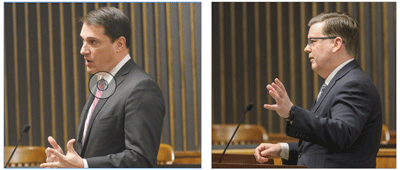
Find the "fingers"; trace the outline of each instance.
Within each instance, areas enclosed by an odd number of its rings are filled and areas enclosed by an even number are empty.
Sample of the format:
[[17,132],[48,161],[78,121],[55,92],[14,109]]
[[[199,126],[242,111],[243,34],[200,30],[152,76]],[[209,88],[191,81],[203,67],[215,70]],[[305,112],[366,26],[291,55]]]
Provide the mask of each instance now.
[[68,141],[67,145],[67,149],[69,153],[77,154],[73,147],[73,143],[77,140],[74,139],[72,139]]
[[277,92],[272,85],[267,85],[266,87],[270,93],[270,91],[277,93]]
[[55,139],[51,136],[48,137],[48,142],[52,145],[54,149],[58,150],[60,147],[57,143]]
[[55,139],[51,136],[49,136],[48,139],[49,142],[53,147],[55,149],[61,153],[64,154],[63,150],[62,149],[57,143]]
[[[47,148],[46,151],[46,155],[48,155],[46,162],[47,160],[47,162],[40,165],[41,168],[53,168],[68,167],[73,168],[71,167],[78,168],[82,168],[84,167],[82,158],[80,158],[78,154],[76,152],[73,147],[74,142],[77,140],[73,139],[72,139],[67,142],[67,155],[65,155],[54,148]],[[51,140],[52,139],[48,140],[51,141]]]
[[[279,95],[276,92],[274,88],[270,85],[268,85],[267,88],[269,91],[269,95],[270,93],[271,97],[273,97],[276,102],[279,103],[280,99]],[[272,105],[268,104],[264,104],[264,108],[271,110],[277,110],[278,108],[276,104]]]
[[284,91],[281,87],[274,83],[272,84],[275,89],[276,87],[276,90],[280,97],[284,97],[286,93],[286,91]]
[[283,98],[279,95],[280,94],[275,91],[270,90],[269,93],[270,94],[273,99],[274,97],[274,100],[278,103],[280,103],[282,99]]
[[46,148],[45,152],[47,159],[50,155],[48,152],[49,146],[48,148]]
[[259,157],[260,157],[261,150],[262,152],[265,148],[265,144],[263,143],[259,145],[255,150],[255,154],[254,154],[256,158]]
[[48,163],[44,163],[40,164],[40,168],[56,168],[60,167],[60,166],[59,162],[52,162]]
[[269,94],[276,102],[277,103],[272,105],[270,104],[264,104],[264,108],[276,111],[280,117],[287,118],[291,107],[292,107],[293,104],[292,104],[284,86],[281,81],[277,78],[276,78],[274,82],[273,82],[269,85],[267,85],[267,87]]
[[281,99],[286,95],[284,91],[282,91],[280,87],[276,84],[275,83],[271,83],[271,85],[267,85],[267,89],[269,90],[269,93],[271,96],[272,97],[276,100],[280,100]]
[[268,104],[264,104],[264,108],[270,110],[275,110],[275,111],[279,109],[277,105],[276,104],[272,105]]
[[272,83],[271,85],[275,90],[276,92],[279,96],[281,98],[285,96],[286,91],[283,91],[282,88],[275,83]]
[[258,163],[264,163],[268,161],[268,158],[262,156],[261,153],[263,151],[267,149],[267,145],[269,144],[262,143],[264,144],[260,144],[255,150],[255,155],[254,153],[255,158]]
[[257,160],[257,156],[258,158],[262,149],[262,145],[264,144],[260,144],[255,150],[254,156],[255,156]]
[[269,159],[265,157],[260,156],[258,159],[255,160],[259,163],[263,163],[268,162]]
[[49,156],[51,157],[47,157],[46,162],[49,162],[47,163],[52,162],[57,162],[57,160],[55,156],[53,155]]
[[[277,78],[274,80],[276,81],[271,83],[271,84],[267,86],[268,91],[272,90],[276,92],[278,94],[279,94],[280,97],[282,97],[287,93],[285,88],[282,82]],[[269,86],[270,86],[269,88],[268,86]]]
[[49,147],[48,152],[56,158],[54,159],[65,159],[65,156],[63,154],[52,148],[50,148]]
[[254,155],[256,160],[258,160],[260,157],[260,147],[262,144],[258,146],[255,150],[255,151]]
[[282,90],[282,91],[286,92],[286,90],[282,82],[277,78],[276,77],[275,82]]
[[49,150],[52,148],[48,148],[45,150],[46,156],[46,162],[55,162],[56,161],[56,157],[52,154],[51,154]]
[[63,155],[58,151],[52,148],[47,148],[45,152],[46,152],[46,156],[47,154],[48,156],[46,160],[46,163],[44,163],[40,164],[40,167],[43,168],[55,168],[60,167],[60,163],[59,160],[64,158],[64,155]]
[[273,155],[271,149],[268,149],[264,150],[259,154],[264,157],[268,156],[272,156]]

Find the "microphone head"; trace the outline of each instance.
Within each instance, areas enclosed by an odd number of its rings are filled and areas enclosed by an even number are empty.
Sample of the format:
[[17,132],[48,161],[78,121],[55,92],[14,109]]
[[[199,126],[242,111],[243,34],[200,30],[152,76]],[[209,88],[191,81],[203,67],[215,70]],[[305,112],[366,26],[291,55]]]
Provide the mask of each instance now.
[[28,124],[26,124],[23,129],[23,133],[27,133],[29,131],[30,127],[30,125]]
[[246,111],[250,111],[252,109],[253,105],[253,103],[251,102],[247,105],[246,110]]

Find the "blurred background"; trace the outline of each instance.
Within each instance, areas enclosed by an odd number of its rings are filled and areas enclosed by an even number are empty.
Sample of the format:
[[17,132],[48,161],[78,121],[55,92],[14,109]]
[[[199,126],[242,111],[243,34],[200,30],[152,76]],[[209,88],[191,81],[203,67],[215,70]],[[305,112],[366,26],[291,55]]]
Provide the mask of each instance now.
[[285,121],[274,112],[263,108],[263,104],[276,102],[269,96],[266,85],[271,83],[275,78],[279,78],[284,84],[293,103],[309,110],[324,80],[312,71],[308,56],[303,50],[307,44],[308,26],[308,21],[319,13],[335,11],[350,13],[359,23],[360,33],[360,51],[356,59],[360,64],[363,70],[370,76],[378,90],[381,98],[375,100],[380,100],[383,104],[383,123],[395,134],[396,124],[396,2],[277,2],[265,3],[261,2],[253,3],[231,2],[213,2],[212,7],[212,70],[213,124],[233,124],[238,122],[247,104],[252,101],[255,105],[251,112],[246,115],[244,123],[263,126],[268,134],[275,133],[284,133]]
[[104,6],[113,6],[119,8],[130,18],[132,25],[132,44],[129,52],[135,62],[155,79],[162,90],[166,105],[166,112],[163,126],[162,143],[170,144],[175,151],[201,151],[200,139],[201,129],[200,105],[201,31],[201,3],[4,3],[4,61],[5,83],[4,142],[5,146],[16,145],[24,124],[31,124],[31,130],[23,139],[20,145],[50,146],[47,141],[47,136],[53,136],[64,149],[68,140],[75,137],[80,114],[89,94],[88,81],[91,75],[87,74],[83,56],[79,53],[82,43],[79,35],[82,24],[77,21],[91,10]]

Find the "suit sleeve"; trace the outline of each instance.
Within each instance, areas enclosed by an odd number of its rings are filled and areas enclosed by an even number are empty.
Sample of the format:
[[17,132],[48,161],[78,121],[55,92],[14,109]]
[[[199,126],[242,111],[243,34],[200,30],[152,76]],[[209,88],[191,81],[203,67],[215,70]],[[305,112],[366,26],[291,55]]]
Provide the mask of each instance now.
[[344,150],[350,148],[360,135],[371,113],[371,111],[375,106],[372,97],[368,93],[364,85],[357,81],[350,81],[336,88],[340,90],[331,90],[331,99],[325,99],[325,103],[321,103],[321,112],[314,114],[309,111],[299,107],[295,106],[294,118],[292,124],[287,124],[286,133],[288,135],[299,139],[331,148],[340,150]]
[[298,155],[298,142],[290,142],[288,143],[289,147],[289,156],[288,160],[282,159],[282,164],[287,165],[297,165]]
[[98,157],[87,158],[87,161],[90,168],[95,167],[154,167],[157,163],[157,157],[161,134],[165,110],[164,99],[158,85],[152,80],[148,79],[140,82],[131,92],[125,104],[125,118],[124,122],[125,140],[125,147],[126,149],[119,153]]

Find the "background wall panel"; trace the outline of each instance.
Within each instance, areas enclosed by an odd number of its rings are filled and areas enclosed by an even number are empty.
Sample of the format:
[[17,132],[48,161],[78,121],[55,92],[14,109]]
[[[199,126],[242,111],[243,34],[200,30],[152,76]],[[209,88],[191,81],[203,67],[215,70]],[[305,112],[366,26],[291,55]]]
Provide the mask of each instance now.
[[[284,133],[284,121],[273,111],[269,111],[263,108],[263,103],[274,103],[265,87],[276,78],[282,80],[294,104],[310,109],[313,102],[324,80],[313,72],[307,55],[303,50],[307,43],[308,21],[314,16],[322,12],[336,11],[349,12],[359,22],[361,35],[360,52],[356,59],[365,71],[373,80],[380,94],[382,105],[384,123],[394,132],[396,129],[396,13],[396,2],[351,2],[347,3],[341,2],[303,2],[299,3],[273,2],[257,3],[235,2],[212,3],[212,39],[213,45],[212,49],[213,77],[212,81],[213,91],[212,95],[213,101],[213,123],[236,123],[240,117],[234,115],[242,113],[249,101],[257,103],[258,97],[261,93],[262,104],[256,104],[254,109],[247,115],[245,123],[263,125],[269,133]],[[262,90],[255,87],[261,83]],[[239,112],[230,110],[226,108],[231,108]],[[235,76],[231,75],[236,69]],[[231,13],[234,8],[235,14]]]
[[[90,77],[86,70],[80,50],[82,43],[79,35],[83,23],[77,23],[82,16],[93,9],[105,6],[111,6],[121,9],[131,19],[133,28],[132,43],[130,50],[130,54],[137,64],[149,73],[159,84],[164,96],[166,107],[162,137],[162,143],[172,144],[176,151],[200,151],[201,118],[200,114],[201,54],[201,3],[195,3],[4,3],[4,33],[5,51],[4,55],[5,83],[5,106],[4,115],[5,145],[15,145],[17,141],[23,126],[28,123],[32,126],[29,135],[21,141],[21,145],[50,146],[47,141],[47,136],[54,136],[61,146],[65,146],[68,140],[76,137],[76,130],[81,110],[89,94],[87,82]],[[184,94],[180,89],[185,89]]]

